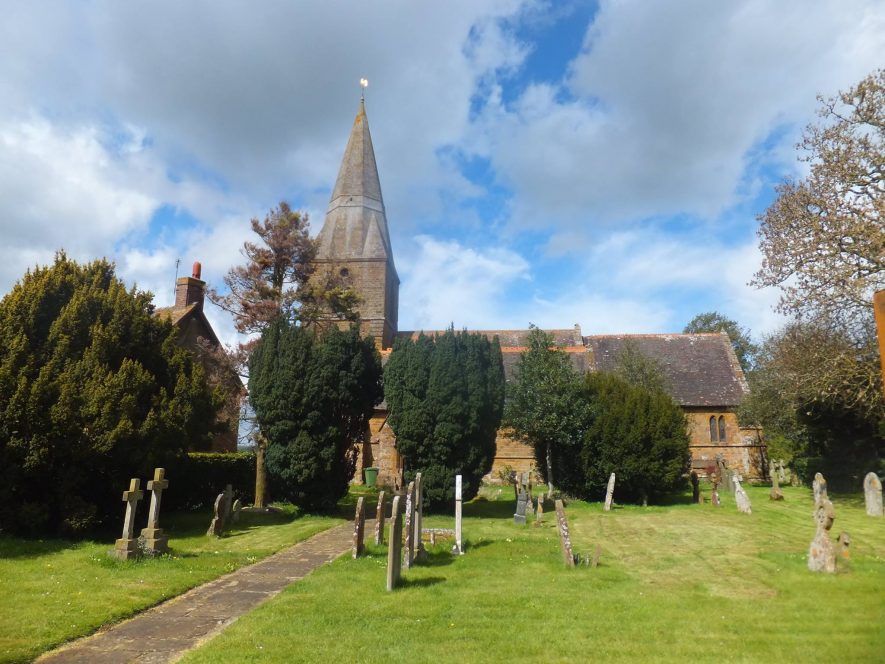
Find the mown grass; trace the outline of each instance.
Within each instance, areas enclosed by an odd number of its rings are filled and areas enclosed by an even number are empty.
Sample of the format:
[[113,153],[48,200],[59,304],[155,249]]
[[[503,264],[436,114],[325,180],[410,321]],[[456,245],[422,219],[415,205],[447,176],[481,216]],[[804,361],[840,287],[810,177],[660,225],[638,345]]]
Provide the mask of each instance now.
[[[385,592],[386,548],[369,546],[367,556],[355,561],[346,557],[320,569],[243,618],[208,644],[186,655],[187,663],[348,661],[353,662],[442,662],[727,661],[883,661],[885,652],[885,520],[867,517],[857,496],[834,498],[837,517],[832,534],[848,531],[852,539],[851,561],[842,562],[836,576],[809,573],[804,556],[814,533],[810,490],[785,487],[786,502],[769,503],[767,488],[748,487],[754,510],[752,515],[739,514],[728,495],[721,509],[684,503],[663,507],[619,507],[605,514],[600,504],[572,503],[567,509],[576,551],[591,553],[598,542],[602,549],[601,567],[567,570],[562,566],[554,515],[549,507],[543,527],[514,526],[512,492],[492,490],[491,499],[465,505],[467,554],[457,559],[448,553],[449,542],[436,545],[425,564],[404,572],[404,584],[393,593]],[[450,517],[428,517],[425,527],[451,527]]]
[[161,524],[170,537],[171,555],[137,561],[115,561],[106,554],[114,546],[112,541],[27,540],[0,534],[0,662],[26,661],[60,643],[92,632],[102,625],[119,620],[210,580],[267,556],[343,521],[337,517],[301,516],[290,505],[279,515],[242,514],[240,521],[223,538],[210,538],[205,535],[211,512],[163,515]]

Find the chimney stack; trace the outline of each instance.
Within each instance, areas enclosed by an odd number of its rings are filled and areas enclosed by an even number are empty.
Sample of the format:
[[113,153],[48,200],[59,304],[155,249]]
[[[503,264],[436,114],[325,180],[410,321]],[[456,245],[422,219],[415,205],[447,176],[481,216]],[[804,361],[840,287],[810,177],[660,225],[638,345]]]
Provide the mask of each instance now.
[[201,264],[197,260],[193,265],[192,276],[178,278],[176,284],[176,294],[175,309],[181,309],[196,304],[198,309],[202,309],[204,298],[205,282],[200,279],[201,273]]

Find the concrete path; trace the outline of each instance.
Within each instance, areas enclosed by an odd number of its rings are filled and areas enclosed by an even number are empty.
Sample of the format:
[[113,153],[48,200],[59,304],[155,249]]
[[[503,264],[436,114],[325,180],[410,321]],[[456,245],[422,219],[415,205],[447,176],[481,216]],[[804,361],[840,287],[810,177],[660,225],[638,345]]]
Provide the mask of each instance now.
[[263,560],[191,590],[125,621],[46,653],[36,661],[43,663],[70,663],[113,664],[135,662],[141,664],[175,662],[188,650],[212,638],[242,615],[277,594],[292,582],[305,576],[322,564],[336,559],[352,546],[353,525],[348,523],[323,532]]

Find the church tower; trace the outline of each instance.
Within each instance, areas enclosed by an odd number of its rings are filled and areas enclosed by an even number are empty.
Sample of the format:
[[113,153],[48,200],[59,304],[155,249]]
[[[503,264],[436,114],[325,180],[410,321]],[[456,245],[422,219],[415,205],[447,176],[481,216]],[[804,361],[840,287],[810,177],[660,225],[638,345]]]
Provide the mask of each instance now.
[[358,307],[363,335],[373,335],[382,348],[391,348],[397,329],[399,280],[394,264],[381,189],[365,108],[363,97],[346,146],[336,182],[319,236],[316,262],[316,279],[333,272],[346,285],[354,289],[361,299]]

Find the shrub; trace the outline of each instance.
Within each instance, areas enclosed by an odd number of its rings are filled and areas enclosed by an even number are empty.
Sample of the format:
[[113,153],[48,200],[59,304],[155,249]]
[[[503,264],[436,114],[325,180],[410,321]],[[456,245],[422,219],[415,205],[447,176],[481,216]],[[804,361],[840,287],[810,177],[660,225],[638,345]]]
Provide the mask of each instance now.
[[255,456],[254,452],[214,453],[192,452],[169,463],[166,469],[166,476],[170,481],[169,487],[163,495],[163,510],[191,510],[212,506],[217,495],[222,492],[228,483],[232,485],[234,496],[244,503],[251,503],[254,497],[255,467]]

